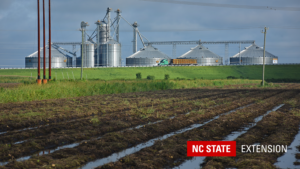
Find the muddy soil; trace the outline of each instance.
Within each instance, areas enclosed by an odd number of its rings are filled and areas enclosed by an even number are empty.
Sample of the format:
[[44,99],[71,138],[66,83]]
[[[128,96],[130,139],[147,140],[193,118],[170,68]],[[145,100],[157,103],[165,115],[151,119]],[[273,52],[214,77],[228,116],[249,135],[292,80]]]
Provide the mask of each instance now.
[[[108,102],[101,100],[93,100],[88,103],[84,103],[80,102],[70,101],[62,107],[59,105],[54,105],[49,107],[34,109],[31,107],[27,107],[20,109],[12,111],[13,110],[5,109],[0,113],[2,114],[4,113],[0,121],[0,132],[9,131],[31,127],[38,127],[36,126],[51,124],[59,122],[65,122],[73,120],[76,120],[106,113],[117,113],[141,107],[146,107],[155,106],[167,103],[174,102],[179,102],[183,100],[192,100],[202,98],[209,97],[213,95],[217,96],[222,94],[239,92],[235,90],[231,90],[229,91],[212,91],[208,92],[192,91],[182,94],[182,97],[170,97],[174,94],[170,94],[169,98],[165,99],[161,98],[160,95],[155,94],[155,98],[147,97],[140,97],[133,100],[121,100],[121,99]],[[22,112],[27,112],[27,114],[18,115],[14,115],[13,111]],[[34,116],[31,116],[31,113],[34,113]]]
[[134,154],[125,157],[114,163],[110,163],[98,168],[167,168],[177,166],[182,163],[186,159],[190,159],[186,155],[186,140],[201,140],[206,141],[221,140],[225,136],[236,130],[241,127],[253,121],[255,117],[259,116],[263,114],[268,110],[279,104],[284,100],[295,95],[294,92],[286,92],[267,99],[262,102],[254,104],[246,108],[237,111],[227,115],[222,116],[218,119],[211,122],[199,128],[191,130],[182,134],[176,135],[162,141],[158,141],[152,146],[144,149]]
[[[195,123],[200,122],[206,121],[219,114],[221,114],[233,109],[241,106],[246,105],[252,102],[251,97],[238,100],[231,103],[222,105],[215,107],[209,109],[203,113],[191,113],[188,115],[180,115],[172,119],[163,121],[163,122],[151,125],[147,125],[143,128],[131,130],[126,130],[122,132],[115,132],[107,134],[98,140],[94,140],[83,143],[75,148],[69,149],[60,150],[51,154],[33,158],[23,162],[17,162],[8,164],[7,167],[18,168],[32,168],[37,167],[43,165],[55,164],[56,168],[63,168],[69,166],[79,166],[87,162],[95,159],[104,157],[112,153],[117,152],[128,147],[131,147],[138,144],[148,140],[179,129],[190,125]],[[275,104],[271,101],[278,97],[283,98],[288,94],[284,93],[272,97],[268,99],[271,103],[269,104]],[[261,94],[259,98],[264,98],[265,94]],[[41,163],[37,163],[37,159],[41,161]]]
[[[217,158],[206,158],[205,163],[203,168],[207,169],[212,168],[224,168],[228,167],[239,168],[277,168],[273,164],[278,160],[276,159],[285,153],[241,153],[241,145],[250,145],[254,144],[267,145],[289,145],[293,140],[295,136],[298,132],[300,121],[300,117],[293,114],[291,109],[293,105],[286,103],[284,106],[275,112],[273,112],[268,115],[260,122],[246,133],[236,139],[237,143],[237,156],[232,158],[228,157],[224,158],[219,157]],[[300,95],[296,96],[296,98],[299,102],[300,98]]]
[[[115,113],[108,113],[100,115],[96,115],[90,118],[75,120],[70,122],[56,123],[52,125],[44,126],[35,129],[23,131],[9,132],[2,134],[0,139],[0,143],[4,144],[5,143],[11,143],[26,139],[33,137],[41,136],[46,135],[52,133],[57,133],[63,130],[78,129],[82,126],[104,127],[99,124],[105,124],[109,121],[113,120],[114,121],[123,121],[130,122],[128,118],[143,118],[144,121],[152,122],[162,118],[166,118],[164,111],[167,110],[174,110],[174,112],[180,110],[179,112],[184,112],[179,109],[186,107],[187,108],[194,104],[203,104],[200,108],[204,108],[210,104],[216,103],[217,104],[224,102],[225,100],[220,98],[232,98],[240,96],[244,94],[244,97],[251,95],[255,95],[259,91],[247,92],[242,92],[244,91],[233,94],[234,93],[224,94],[220,94],[209,96],[203,99],[199,99],[186,101],[177,102],[173,100],[172,102],[151,107],[142,107],[135,109],[128,110]],[[145,111],[150,111],[152,112],[147,112],[147,116],[143,116],[145,113]],[[96,122],[91,121],[91,119],[96,119]],[[160,117],[157,117],[157,113],[158,112]]]
[[[87,140],[93,137],[98,137],[108,132],[112,132],[120,130],[141,124],[146,124],[150,122],[154,122],[160,120],[170,117],[174,115],[179,115],[195,109],[200,109],[204,111],[210,107],[214,107],[216,103],[221,104],[225,102],[226,103],[230,101],[240,99],[246,96],[241,95],[222,95],[223,99],[219,98],[214,101],[209,99],[199,100],[199,102],[188,102],[184,104],[180,103],[175,104],[180,107],[170,106],[169,109],[164,108],[157,112],[153,112],[153,115],[149,116],[149,118],[143,118],[128,116],[128,114],[124,114],[124,117],[115,120],[111,118],[99,118],[99,122],[96,124],[91,124],[90,121],[85,124],[80,122],[75,127],[69,125],[71,129],[69,130],[64,130],[56,134],[52,133],[50,135],[42,136],[32,139],[20,144],[14,145],[8,148],[6,147],[0,147],[0,159],[6,160],[10,158],[6,154],[10,154],[17,158],[21,156],[32,154],[36,152],[53,148],[66,144],[72,143],[76,141]],[[247,93],[248,96],[254,97],[255,92],[253,93]],[[23,133],[31,134],[35,134],[27,131]],[[157,114],[161,117],[156,117]],[[66,128],[68,126],[63,126]]]

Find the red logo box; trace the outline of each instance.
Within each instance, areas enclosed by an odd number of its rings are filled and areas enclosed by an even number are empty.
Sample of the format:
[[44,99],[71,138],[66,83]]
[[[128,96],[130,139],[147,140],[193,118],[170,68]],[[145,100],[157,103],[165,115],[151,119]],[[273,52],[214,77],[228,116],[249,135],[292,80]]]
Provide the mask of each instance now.
[[187,156],[215,156],[226,157],[224,156],[235,157],[236,155],[236,141],[187,141]]

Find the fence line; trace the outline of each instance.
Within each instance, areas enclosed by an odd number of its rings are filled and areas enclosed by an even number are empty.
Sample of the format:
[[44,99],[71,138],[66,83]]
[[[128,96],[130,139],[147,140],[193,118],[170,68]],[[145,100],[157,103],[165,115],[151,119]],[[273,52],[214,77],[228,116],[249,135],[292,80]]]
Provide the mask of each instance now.
[[[188,66],[258,66],[258,65],[262,66],[262,64],[232,64],[230,65],[169,65],[157,66],[159,65],[153,66],[109,66],[93,67],[82,67],[85,68],[120,68],[137,67],[165,67]],[[300,63],[284,63],[280,64],[264,64],[267,65],[275,65],[273,66],[278,65],[300,65]],[[0,70],[7,69],[37,69],[37,67],[33,68],[0,68]],[[62,67],[60,68],[50,68],[53,69],[61,69],[78,68],[82,68],[80,67]]]

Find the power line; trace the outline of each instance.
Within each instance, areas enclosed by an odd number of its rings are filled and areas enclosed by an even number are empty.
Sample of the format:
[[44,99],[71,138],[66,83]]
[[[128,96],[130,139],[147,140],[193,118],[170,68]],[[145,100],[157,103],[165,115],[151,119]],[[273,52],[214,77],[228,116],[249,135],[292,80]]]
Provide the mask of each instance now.
[[158,2],[165,3],[172,3],[176,4],[193,5],[203,6],[218,7],[235,8],[252,9],[269,10],[275,10],[292,11],[300,11],[300,8],[296,7],[278,7],[262,6],[258,6],[244,5],[226,4],[207,3],[201,2],[189,2],[181,1],[163,0],[139,0],[142,1]]
[[[231,30],[248,29],[260,29],[264,27],[262,26],[258,26],[260,27],[253,27],[235,28],[215,28],[197,29],[163,29],[145,30],[142,29],[139,31],[144,32],[176,32],[199,31],[206,31],[223,30]],[[269,26],[270,28],[277,29],[300,29],[300,27],[280,27],[274,26],[276,27]],[[24,31],[30,31],[34,32],[37,30],[8,30],[0,29],[0,33],[1,31],[6,32],[7,30],[7,32]],[[71,29],[69,30],[51,30],[54,31],[78,31],[76,30]],[[132,30],[121,30],[119,31],[126,32],[132,32]],[[85,30],[88,31],[94,31],[92,30]]]

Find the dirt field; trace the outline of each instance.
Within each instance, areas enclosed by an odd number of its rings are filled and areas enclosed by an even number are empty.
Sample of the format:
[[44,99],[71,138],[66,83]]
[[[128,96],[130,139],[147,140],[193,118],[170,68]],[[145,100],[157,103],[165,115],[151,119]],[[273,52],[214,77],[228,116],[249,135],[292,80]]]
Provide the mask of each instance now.
[[[222,140],[232,133],[252,124],[251,128],[236,138],[237,146],[244,144],[250,145],[255,143],[266,144],[279,144],[290,145],[298,131],[300,122],[300,84],[284,84],[285,87],[268,89],[254,89],[249,86],[237,86],[220,89],[183,89],[121,94],[92,96],[75,98],[26,102],[18,103],[0,104],[0,168],[96,168],[171,168],[182,165],[190,160],[186,155],[186,140],[213,141]],[[224,168],[228,167],[245,168],[263,166],[267,168],[277,168],[273,165],[281,154],[241,154],[237,148],[237,156],[230,158],[205,158],[201,164],[203,168]],[[261,120],[254,124],[255,118],[262,116]],[[267,112],[272,109],[276,111]],[[280,106],[275,110],[275,106]],[[200,163],[196,167],[200,168]]]

